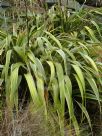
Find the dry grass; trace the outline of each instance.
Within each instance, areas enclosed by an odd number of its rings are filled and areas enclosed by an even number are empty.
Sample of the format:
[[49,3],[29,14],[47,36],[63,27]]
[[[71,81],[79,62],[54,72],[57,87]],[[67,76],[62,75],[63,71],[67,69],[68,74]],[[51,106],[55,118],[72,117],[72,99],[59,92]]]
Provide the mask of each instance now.
[[7,109],[5,110],[3,120],[1,120],[0,125],[0,136],[60,136],[59,131],[59,127],[52,114],[50,113],[49,113],[47,122],[45,119],[43,110],[41,108],[40,110],[33,113],[30,112],[29,108],[25,109],[27,110],[19,110],[17,117],[14,111],[13,115],[15,116],[12,116],[11,111],[10,113]]
[[[28,107],[29,108],[19,110],[19,111],[16,117],[15,114],[16,113],[14,110],[13,115],[13,117],[11,113],[7,108],[4,110],[3,119],[0,123],[0,136],[61,136],[60,131],[60,129],[58,123],[58,119],[56,115],[52,109],[54,108],[49,109],[48,114],[48,116],[47,121],[46,121],[43,110],[42,108],[36,111],[37,112],[30,111],[32,110]],[[70,125],[66,125],[68,126],[65,126],[65,136],[76,136],[74,128],[71,128]],[[88,127],[87,129],[88,125],[84,125],[80,131],[81,132],[81,136],[91,136],[88,131],[89,128]],[[67,124],[69,121],[66,120]]]

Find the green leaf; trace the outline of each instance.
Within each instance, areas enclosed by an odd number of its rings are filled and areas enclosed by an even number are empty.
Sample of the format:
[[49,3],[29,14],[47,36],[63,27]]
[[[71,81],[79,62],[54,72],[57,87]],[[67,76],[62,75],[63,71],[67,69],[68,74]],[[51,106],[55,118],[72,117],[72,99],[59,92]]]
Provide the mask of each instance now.
[[46,42],[47,47],[52,48],[52,46],[48,39],[44,37],[40,37],[42,38],[44,42]]
[[76,61],[76,59],[72,52],[69,50],[67,49],[69,48],[63,48],[63,49],[68,55],[69,56],[70,56],[73,61]]
[[0,88],[2,84],[4,80],[5,79],[0,78]]
[[[96,95],[88,93],[86,93],[86,98],[90,100],[93,100],[97,101]],[[102,101],[101,98],[100,101]]]
[[2,39],[6,38],[7,34],[6,32],[0,30],[0,39]]
[[58,45],[58,47],[62,49],[62,46],[59,40],[53,35],[49,32],[45,31],[46,34]]
[[54,107],[56,110],[58,115],[60,130],[60,132],[62,136],[64,135],[64,116],[63,109],[60,98],[59,97],[60,92],[59,89],[59,84],[57,79],[55,78],[54,78],[52,83],[52,87],[53,95],[52,94],[54,102]]
[[97,73],[98,71],[98,69],[95,63],[92,58],[87,55],[83,54],[81,54],[84,59],[85,59],[87,63],[91,64],[91,65],[94,69]]
[[55,78],[55,69],[54,65],[52,61],[47,61],[48,65],[49,63],[51,73],[50,80],[50,85],[51,83],[52,81],[53,83],[53,79]]
[[7,81],[9,69],[10,62],[12,50],[8,50],[6,56],[6,62],[4,68],[2,72],[2,77],[4,73],[5,76],[5,83]]
[[84,94],[85,96],[84,92],[85,93],[81,82],[79,78],[75,73],[74,75],[76,80],[78,84],[80,90],[82,101],[83,103],[84,101]]
[[61,109],[57,107],[61,106],[60,105],[59,96],[59,91],[58,82],[56,78],[54,78],[52,82],[52,87],[53,95],[54,105],[54,106],[56,109],[58,109],[56,108]]
[[79,135],[80,131],[79,133],[79,126],[74,113],[74,109],[72,95],[72,85],[69,77],[67,76],[66,75],[64,81],[65,79],[65,94],[64,92],[66,100],[68,107],[69,114],[70,118],[70,121],[71,119],[74,126],[76,134],[77,135]]
[[25,33],[20,33],[17,38],[16,44],[16,48],[18,45],[20,47],[24,46],[27,41],[26,38]]
[[80,80],[80,81],[82,85],[84,93],[85,91],[85,82],[82,70],[80,68],[78,65],[74,65],[72,64],[73,67],[77,75],[79,80]]
[[92,131],[91,121],[88,113],[86,109],[83,105],[78,102],[77,103],[79,107],[80,107],[82,111],[85,115],[88,121],[89,125]]
[[93,20],[91,22],[96,28],[100,36],[101,37],[102,37],[101,33],[100,28],[97,23]]
[[27,62],[27,56],[26,56],[24,48],[22,47],[15,46],[14,49],[22,60],[25,62]]
[[30,60],[34,63],[35,63],[35,58],[34,54],[30,51],[26,53],[28,54],[27,55]]
[[63,50],[59,49],[60,50],[56,50],[60,55],[62,58],[64,62],[64,66],[66,74],[67,74],[67,68],[66,59],[66,55]]
[[44,50],[44,45],[43,41],[41,37],[38,37],[37,40],[38,45],[40,50],[43,52]]
[[96,97],[100,107],[100,111],[101,109],[100,102],[99,91],[97,87],[97,85],[95,81],[92,77],[87,76],[86,78],[92,89]]
[[96,39],[95,35],[93,30],[87,26],[85,26],[85,28],[88,32],[90,35],[91,39],[95,42],[99,42],[98,39]]
[[[56,73],[57,73],[58,83],[59,97],[60,103],[58,107],[58,113],[57,111],[58,114],[60,126],[60,130],[62,135],[64,135],[64,119],[65,105],[65,94],[64,96],[65,91],[64,76],[62,65],[59,63],[55,63]],[[58,99],[57,102],[58,104]]]
[[32,100],[35,105],[35,106],[39,106],[40,102],[39,103],[39,98],[35,84],[34,80],[31,74],[32,73],[28,73],[24,75],[26,79],[29,89]]
[[74,114],[73,104],[72,97],[72,85],[70,80],[68,76],[65,76],[65,80],[64,78],[65,82],[65,90],[64,94],[66,99],[69,111],[70,118],[72,118]]
[[37,85],[36,83],[37,87],[37,90],[41,104],[44,106],[46,105],[45,103],[44,92],[45,94],[44,90],[45,92],[44,87],[44,81],[41,77],[37,76],[36,77],[36,81]]
[[[17,108],[18,104],[19,103],[14,103],[18,101],[18,97],[16,96],[18,91],[17,92],[18,88],[18,75],[19,67],[23,64],[19,63],[15,63],[17,64],[13,64],[11,67],[11,71],[10,80],[10,104],[13,109],[14,104],[15,104]],[[16,99],[15,100],[15,98],[16,98]]]
[[45,81],[46,81],[46,77],[44,68],[42,62],[39,60],[41,59],[35,58],[36,64],[35,62],[37,70],[40,76],[42,76]]
[[64,77],[63,69],[61,64],[59,63],[55,63],[56,71],[58,79],[59,88],[60,92],[60,98],[62,109],[62,113],[64,117],[65,105],[65,94],[64,96],[65,90]]

